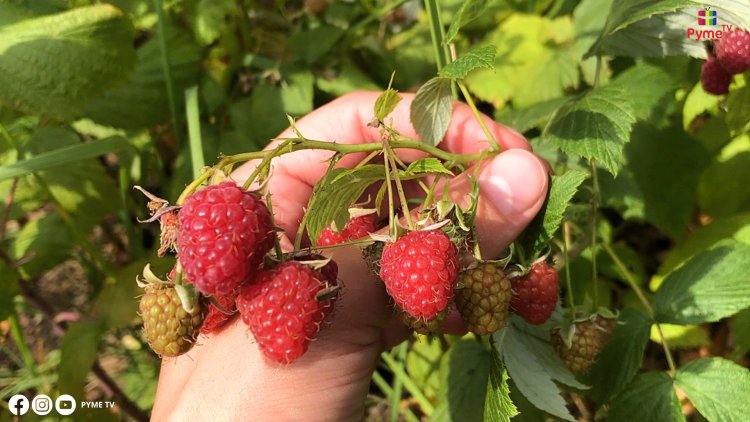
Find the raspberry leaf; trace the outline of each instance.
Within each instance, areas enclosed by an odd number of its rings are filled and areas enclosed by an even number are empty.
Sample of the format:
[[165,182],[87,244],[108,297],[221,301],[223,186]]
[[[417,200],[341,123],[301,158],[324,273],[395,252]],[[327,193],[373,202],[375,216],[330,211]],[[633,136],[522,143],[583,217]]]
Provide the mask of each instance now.
[[72,395],[82,394],[89,372],[97,357],[97,353],[104,328],[99,322],[77,322],[69,327],[62,341],[59,372],[58,388]]
[[463,2],[460,8],[453,19],[449,28],[444,38],[444,44],[449,44],[458,33],[459,29],[463,26],[481,16],[482,14],[487,8],[490,2],[486,0],[468,0]]
[[484,422],[509,422],[512,418],[520,413],[510,398],[510,392],[508,384],[508,374],[503,364],[501,356],[493,350],[489,381],[487,389],[487,396],[485,401],[484,418]]
[[441,142],[449,126],[452,110],[451,79],[440,77],[435,77],[423,84],[417,92],[410,109],[410,119],[417,133],[420,137],[422,141],[430,145],[435,146]]
[[33,113],[41,113],[63,120],[79,117],[86,102],[109,87],[129,77],[135,65],[135,51],[133,47],[133,27],[128,17],[120,10],[110,5],[87,6],[56,14],[26,19],[0,28],[0,63],[3,73],[0,83],[0,101],[5,105]]
[[632,126],[636,119],[628,91],[616,86],[608,86],[590,91],[560,108],[545,130],[543,136],[558,145],[565,153],[577,155],[590,159],[595,159],[611,173],[616,175],[623,160],[623,147],[629,141]]
[[625,422],[638,421],[649,422],[672,421],[685,421],[672,381],[665,372],[646,372],[638,375],[623,392],[618,395],[613,402],[608,413],[608,420],[614,422]]
[[654,296],[654,305],[655,319],[660,322],[680,324],[692,324],[717,321],[730,316],[750,306],[750,280],[747,276],[747,262],[750,262],[750,245],[733,240],[726,240],[719,243],[712,248],[698,254],[681,267],[667,275]]
[[441,77],[453,79],[462,79],[472,71],[481,68],[494,68],[496,49],[493,45],[487,45],[474,48],[463,55],[453,62],[445,66],[439,73]]
[[435,410],[431,416],[431,420],[440,421],[460,420],[475,421],[482,420],[485,399],[491,362],[491,354],[478,342],[471,340],[462,340],[452,346],[448,353],[442,358],[440,370],[441,389]]
[[523,256],[533,258],[539,255],[547,246],[548,242],[552,239],[559,228],[564,214],[571,200],[587,176],[586,172],[575,170],[570,170],[559,176],[552,176],[548,197],[542,208],[516,241],[516,245],[523,249]]
[[691,362],[679,369],[675,378],[675,382],[685,393],[701,414],[711,421],[721,421],[744,420],[750,412],[750,370],[728,360],[718,357],[705,358]]
[[440,174],[453,175],[453,173],[448,169],[436,158],[430,157],[415,161],[410,164],[405,171],[406,174]]
[[382,93],[377,99],[375,103],[374,110],[376,119],[380,122],[384,122],[386,118],[395,108],[401,100],[401,98],[396,90],[389,88]]
[[557,379],[561,382],[583,387],[556,357],[550,345],[518,329],[514,323],[492,336],[493,343],[498,350],[502,352],[508,372],[521,393],[537,408],[565,420],[574,421],[573,417],[567,409],[560,390],[553,380]]
[[366,165],[353,169],[334,169],[326,174],[318,183],[314,189],[315,194],[311,196],[307,212],[307,230],[310,239],[317,239],[322,231],[333,221],[337,227],[345,227],[349,219],[349,207],[358,200],[366,188],[377,181],[384,179],[384,171],[382,165]]

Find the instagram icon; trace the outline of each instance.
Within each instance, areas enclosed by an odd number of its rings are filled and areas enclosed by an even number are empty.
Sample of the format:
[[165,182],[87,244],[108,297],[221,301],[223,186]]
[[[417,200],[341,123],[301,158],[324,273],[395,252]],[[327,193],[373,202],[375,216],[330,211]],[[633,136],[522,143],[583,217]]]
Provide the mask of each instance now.
[[31,406],[33,411],[38,415],[45,415],[49,414],[53,407],[53,403],[50,397],[42,394],[43,395],[37,395],[32,401]]

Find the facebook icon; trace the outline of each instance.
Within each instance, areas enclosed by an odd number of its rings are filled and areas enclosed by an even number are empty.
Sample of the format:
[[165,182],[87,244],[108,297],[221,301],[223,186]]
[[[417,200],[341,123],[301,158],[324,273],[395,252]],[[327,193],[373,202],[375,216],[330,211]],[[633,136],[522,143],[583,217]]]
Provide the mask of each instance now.
[[28,412],[30,405],[28,398],[22,395],[18,394],[13,396],[12,396],[8,403],[9,409],[13,415],[19,416],[23,415]]

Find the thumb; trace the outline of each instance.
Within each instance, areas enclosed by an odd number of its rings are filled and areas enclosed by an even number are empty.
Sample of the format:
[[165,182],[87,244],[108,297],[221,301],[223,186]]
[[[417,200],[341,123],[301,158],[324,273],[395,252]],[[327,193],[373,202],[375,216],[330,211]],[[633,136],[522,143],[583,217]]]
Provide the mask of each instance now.
[[[478,178],[479,186],[479,199],[475,224],[478,239],[483,259],[495,259],[521,232],[537,214],[545,200],[548,187],[548,170],[543,161],[532,153],[521,149],[510,149],[496,156],[492,160],[482,163]],[[470,202],[471,184],[470,176],[474,175],[475,169],[472,168],[450,180],[449,198],[465,208]]]

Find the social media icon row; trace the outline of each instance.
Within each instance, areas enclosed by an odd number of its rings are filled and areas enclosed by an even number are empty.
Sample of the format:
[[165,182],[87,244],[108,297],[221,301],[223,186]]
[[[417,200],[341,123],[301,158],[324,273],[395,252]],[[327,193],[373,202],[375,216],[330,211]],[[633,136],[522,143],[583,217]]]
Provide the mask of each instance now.
[[[52,399],[46,395],[37,395],[30,403],[28,398],[22,395],[18,394],[11,397],[8,403],[9,409],[13,415],[20,416],[26,414],[30,407],[38,415],[47,415],[52,411],[53,405]],[[65,416],[71,415],[76,410],[76,401],[71,395],[63,394],[57,398],[54,403],[54,407],[59,414]]]

